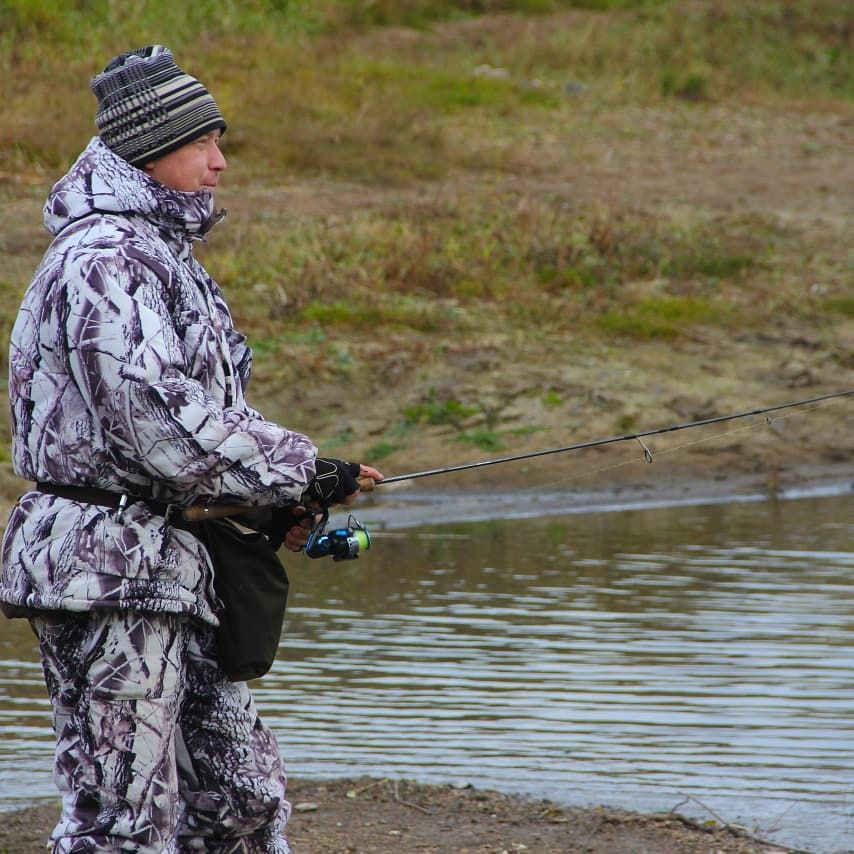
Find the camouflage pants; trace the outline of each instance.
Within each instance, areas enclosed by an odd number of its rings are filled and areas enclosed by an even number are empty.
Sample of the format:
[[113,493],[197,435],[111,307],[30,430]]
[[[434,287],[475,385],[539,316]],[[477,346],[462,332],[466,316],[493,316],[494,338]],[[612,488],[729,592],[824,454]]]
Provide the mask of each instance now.
[[63,798],[63,812],[51,838],[53,854],[132,851],[138,854],[176,854],[180,852],[215,852],[219,854],[289,854],[283,832],[291,807],[285,799],[285,773],[273,734],[260,722],[246,683],[228,683],[216,663],[213,629],[181,616],[111,610],[78,614],[67,612],[41,615],[31,621],[39,639],[46,681],[53,707],[57,747],[54,773]]

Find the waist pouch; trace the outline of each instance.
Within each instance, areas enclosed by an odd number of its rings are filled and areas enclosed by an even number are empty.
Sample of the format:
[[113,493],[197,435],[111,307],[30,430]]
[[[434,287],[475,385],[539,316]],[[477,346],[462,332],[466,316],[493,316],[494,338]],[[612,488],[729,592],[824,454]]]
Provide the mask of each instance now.
[[217,630],[217,643],[221,666],[230,680],[236,682],[260,677],[268,672],[275,658],[281,636],[289,586],[289,581],[284,567],[265,535],[227,518],[181,524],[201,540],[209,553],[214,569],[214,591],[223,604],[217,615],[221,624]]

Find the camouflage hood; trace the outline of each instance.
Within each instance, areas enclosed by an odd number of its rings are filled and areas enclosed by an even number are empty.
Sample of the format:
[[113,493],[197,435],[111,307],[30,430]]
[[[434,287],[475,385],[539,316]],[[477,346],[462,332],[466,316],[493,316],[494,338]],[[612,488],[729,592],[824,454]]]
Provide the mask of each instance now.
[[95,213],[142,216],[158,228],[167,240],[198,239],[206,233],[219,218],[214,212],[214,196],[208,191],[190,193],[173,190],[154,180],[144,171],[132,166],[105,146],[99,137],[94,137],[67,174],[54,185],[44,208],[44,225],[55,236],[75,222]]

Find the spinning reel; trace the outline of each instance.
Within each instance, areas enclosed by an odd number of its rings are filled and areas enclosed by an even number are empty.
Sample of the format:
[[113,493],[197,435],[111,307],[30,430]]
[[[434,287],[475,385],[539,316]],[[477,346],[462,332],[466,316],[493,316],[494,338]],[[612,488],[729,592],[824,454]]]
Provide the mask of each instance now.
[[347,526],[336,528],[327,532],[326,527],[328,523],[328,510],[324,510],[323,515],[310,534],[305,546],[305,554],[311,558],[318,558],[330,556],[336,561],[357,559],[361,550],[369,550],[371,546],[371,539],[367,528],[351,515],[348,517]]

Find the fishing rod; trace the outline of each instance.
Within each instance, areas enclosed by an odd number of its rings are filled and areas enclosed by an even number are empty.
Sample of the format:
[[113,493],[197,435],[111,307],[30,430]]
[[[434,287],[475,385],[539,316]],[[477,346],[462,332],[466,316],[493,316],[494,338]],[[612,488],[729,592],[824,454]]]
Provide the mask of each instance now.
[[[638,441],[643,449],[647,462],[653,463],[653,454],[642,440],[647,437],[735,420],[799,407],[854,395],[854,389],[812,397],[788,403],[702,419],[608,438],[590,440],[538,451],[398,475],[375,481],[368,477],[358,477],[358,481],[361,491],[368,492],[381,485],[513,462],[629,441]],[[312,531],[305,549],[307,556],[315,558],[332,556],[335,561],[356,559],[361,550],[368,550],[372,543],[366,527],[350,516],[346,526],[327,532],[326,527],[329,517],[327,507]],[[245,511],[245,507],[237,505],[195,505],[183,509],[183,517],[190,522],[239,514]]]
[[[569,445],[482,461],[420,471],[386,478],[376,482],[368,477],[359,477],[358,481],[362,491],[368,492],[381,485],[513,462],[539,457],[629,441],[638,441],[642,448],[646,462],[653,463],[653,453],[642,440],[647,437],[762,415],[771,423],[770,413],[776,412],[854,395],[853,389],[813,397],[788,403],[702,419],[608,438],[584,441]],[[325,533],[328,511],[324,511],[323,519],[314,528],[304,551],[310,557],[323,557],[331,555],[336,561],[357,559],[360,551],[371,548],[371,539],[366,527],[350,516],[347,526]]]
[[409,473],[385,478],[381,481],[375,482],[368,478],[360,478],[359,482],[363,491],[371,491],[375,486],[502,464],[629,441],[638,441],[643,449],[646,460],[650,463],[654,460],[652,453],[642,441],[646,437],[663,434],[755,416],[798,407],[820,402],[854,395],[854,389],[836,392],[788,403],[731,414],[719,416],[601,439],[595,439],[558,447],[515,455]]

